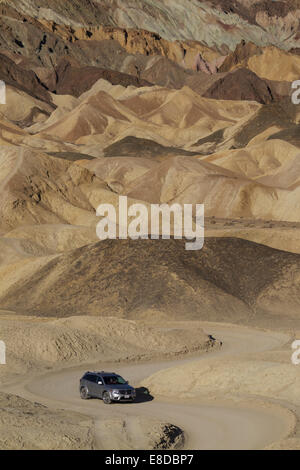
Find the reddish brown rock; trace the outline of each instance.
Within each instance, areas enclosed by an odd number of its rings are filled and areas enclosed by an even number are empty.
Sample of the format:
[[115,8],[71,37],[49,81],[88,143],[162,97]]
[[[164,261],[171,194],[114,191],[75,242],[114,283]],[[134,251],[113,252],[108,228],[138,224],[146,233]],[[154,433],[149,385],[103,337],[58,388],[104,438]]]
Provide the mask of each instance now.
[[[151,86],[152,84],[144,80],[134,76],[115,71],[90,66],[82,67],[73,66],[68,60],[63,59],[55,70],[56,82],[51,91],[60,94],[69,94],[77,97],[92,87],[100,78],[108,81],[114,85],[121,85],[126,87],[131,86],[141,87],[142,86]],[[51,73],[50,78],[54,77]]]
[[216,82],[205,92],[204,96],[208,98],[231,100],[243,100],[256,101],[262,104],[268,104],[278,100],[279,97],[274,90],[272,90],[268,82],[260,78],[253,72],[243,68],[241,68],[233,72],[227,74],[222,78]]
[[243,41],[239,44],[238,44],[234,52],[230,53],[225,59],[223,63],[219,68],[219,72],[227,72],[231,70],[235,67],[241,64],[246,63],[249,58],[254,55],[258,55],[262,53],[262,48],[252,43],[247,43]]
[[34,72],[30,70],[26,70],[12,61],[10,58],[3,54],[0,54],[0,80],[3,80],[7,85],[11,85],[25,92],[34,97],[46,102],[50,103],[52,102],[50,94],[40,82],[37,76]]

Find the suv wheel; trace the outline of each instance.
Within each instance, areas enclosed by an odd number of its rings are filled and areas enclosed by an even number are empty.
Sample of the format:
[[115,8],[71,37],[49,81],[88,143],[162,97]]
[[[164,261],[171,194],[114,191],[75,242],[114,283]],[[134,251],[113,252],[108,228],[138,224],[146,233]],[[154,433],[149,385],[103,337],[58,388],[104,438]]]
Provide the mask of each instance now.
[[81,388],[80,391],[80,396],[82,399],[86,399],[90,398],[88,390],[89,389],[85,386]]
[[108,392],[104,392],[102,398],[103,398],[103,402],[106,404],[111,404],[112,402],[110,395]]

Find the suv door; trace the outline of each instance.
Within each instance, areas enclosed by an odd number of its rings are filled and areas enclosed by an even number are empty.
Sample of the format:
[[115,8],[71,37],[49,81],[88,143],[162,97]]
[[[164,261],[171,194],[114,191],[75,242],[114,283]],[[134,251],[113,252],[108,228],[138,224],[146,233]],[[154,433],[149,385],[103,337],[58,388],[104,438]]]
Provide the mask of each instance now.
[[96,389],[97,397],[102,398],[102,395],[105,388],[105,384],[103,380],[103,377],[99,376],[97,376],[96,385],[95,384]]
[[95,397],[97,396],[97,384],[96,386],[97,380],[97,376],[94,374],[88,374],[84,377],[87,382],[86,386],[87,385],[89,393],[90,396]]

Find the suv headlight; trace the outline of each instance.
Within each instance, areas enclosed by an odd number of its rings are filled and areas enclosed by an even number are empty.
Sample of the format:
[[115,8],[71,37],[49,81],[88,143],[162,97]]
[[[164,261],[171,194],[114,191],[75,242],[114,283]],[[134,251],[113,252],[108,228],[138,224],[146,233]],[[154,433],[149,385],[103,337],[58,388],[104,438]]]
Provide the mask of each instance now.
[[112,395],[117,396],[121,393],[120,392],[119,390],[112,390]]

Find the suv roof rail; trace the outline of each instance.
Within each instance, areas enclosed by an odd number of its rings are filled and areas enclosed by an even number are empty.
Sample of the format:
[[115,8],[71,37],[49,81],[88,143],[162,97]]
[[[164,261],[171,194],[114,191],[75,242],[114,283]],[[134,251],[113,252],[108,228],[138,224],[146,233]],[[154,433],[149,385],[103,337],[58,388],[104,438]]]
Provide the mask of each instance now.
[[110,374],[119,375],[114,372],[107,372],[103,370],[101,371],[95,372],[94,373],[102,374],[102,373],[106,374]]

